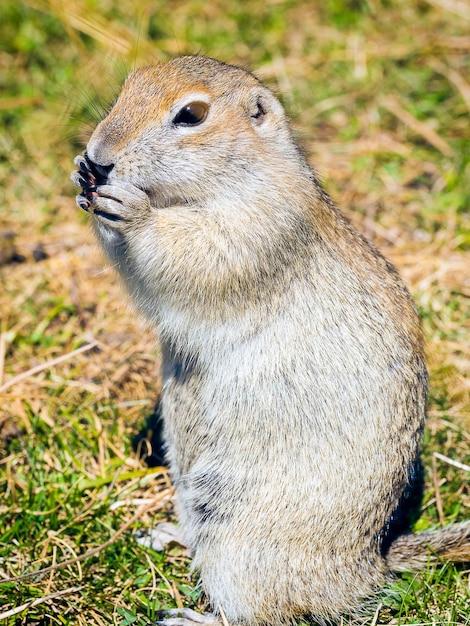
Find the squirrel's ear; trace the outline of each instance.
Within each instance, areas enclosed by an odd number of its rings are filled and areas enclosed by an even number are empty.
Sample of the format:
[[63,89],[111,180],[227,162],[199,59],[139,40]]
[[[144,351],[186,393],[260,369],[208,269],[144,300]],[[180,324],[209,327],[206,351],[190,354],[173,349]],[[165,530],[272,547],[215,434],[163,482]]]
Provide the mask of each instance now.
[[275,96],[267,89],[259,89],[252,93],[248,104],[247,111],[253,126],[258,127],[264,126],[266,124],[272,123],[284,117],[284,111],[282,106]]

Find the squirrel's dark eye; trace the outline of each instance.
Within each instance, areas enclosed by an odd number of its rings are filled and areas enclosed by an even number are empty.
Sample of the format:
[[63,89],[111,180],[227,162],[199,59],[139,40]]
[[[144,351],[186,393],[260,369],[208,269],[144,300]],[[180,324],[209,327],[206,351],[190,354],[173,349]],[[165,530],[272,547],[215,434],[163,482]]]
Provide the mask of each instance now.
[[193,102],[186,105],[178,112],[173,120],[173,124],[181,126],[194,126],[202,123],[206,118],[208,113],[209,107],[208,103],[197,101],[199,102]]

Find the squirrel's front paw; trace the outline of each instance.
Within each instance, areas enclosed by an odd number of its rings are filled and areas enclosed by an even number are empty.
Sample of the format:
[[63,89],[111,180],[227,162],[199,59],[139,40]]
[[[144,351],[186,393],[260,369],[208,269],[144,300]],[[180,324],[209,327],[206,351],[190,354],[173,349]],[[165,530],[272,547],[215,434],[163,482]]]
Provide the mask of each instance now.
[[131,222],[140,217],[150,209],[150,204],[148,196],[142,191],[129,183],[122,182],[97,186],[92,193],[91,203],[87,210],[95,216],[99,218],[109,226],[119,226]]
[[86,155],[76,157],[74,162],[80,169],[72,173],[71,180],[77,186],[82,188],[82,193],[76,196],[77,205],[81,208],[94,215],[101,222],[110,227],[120,228],[130,223],[151,208],[149,199],[146,193],[128,182],[122,181],[109,181],[108,175],[113,167],[99,166],[91,161]]

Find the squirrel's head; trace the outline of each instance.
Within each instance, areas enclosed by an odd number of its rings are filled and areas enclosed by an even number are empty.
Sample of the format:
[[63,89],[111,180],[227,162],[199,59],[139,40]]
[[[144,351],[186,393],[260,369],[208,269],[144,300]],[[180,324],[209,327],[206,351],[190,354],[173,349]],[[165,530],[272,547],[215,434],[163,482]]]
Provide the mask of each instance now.
[[87,146],[88,159],[107,172],[108,180],[126,181],[145,191],[156,206],[196,202],[219,196],[221,190],[238,194],[247,192],[246,187],[273,171],[279,171],[279,165],[272,161],[279,159],[283,169],[289,154],[297,154],[290,133],[283,107],[271,91],[264,87],[251,73],[206,57],[186,56],[163,64],[141,68],[131,73],[126,80],[116,102],[107,116],[96,128]]

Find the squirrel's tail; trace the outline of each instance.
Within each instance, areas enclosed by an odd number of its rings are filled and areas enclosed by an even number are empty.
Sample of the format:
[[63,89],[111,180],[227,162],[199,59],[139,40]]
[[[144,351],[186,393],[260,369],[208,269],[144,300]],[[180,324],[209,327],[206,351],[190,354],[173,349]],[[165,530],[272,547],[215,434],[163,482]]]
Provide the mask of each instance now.
[[393,541],[386,556],[386,560],[390,570],[396,572],[418,570],[424,569],[428,563],[438,562],[440,560],[455,562],[470,562],[470,521],[457,524],[452,524],[441,529],[419,533],[403,534]]

